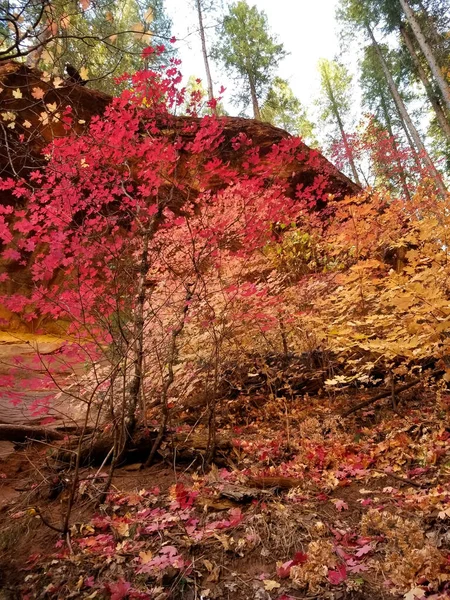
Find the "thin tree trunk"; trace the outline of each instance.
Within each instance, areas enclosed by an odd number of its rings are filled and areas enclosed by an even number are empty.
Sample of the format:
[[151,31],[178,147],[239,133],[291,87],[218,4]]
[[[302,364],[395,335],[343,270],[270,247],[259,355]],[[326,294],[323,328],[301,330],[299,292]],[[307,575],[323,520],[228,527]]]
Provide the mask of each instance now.
[[428,167],[433,175],[437,186],[441,193],[446,197],[447,191],[441,176],[430,157],[420,136],[408,113],[405,105],[402,99],[379,46],[375,38],[371,28],[366,22],[366,29],[370,37],[379,58],[381,66],[396,106],[412,137],[417,148],[422,156],[425,163]]
[[[425,37],[430,43],[430,41],[438,46],[442,45],[445,41],[443,36],[438,32],[433,22],[432,18],[427,18],[427,31]],[[422,1],[418,0],[417,4],[423,14],[428,16],[427,11]]]
[[345,152],[350,165],[355,183],[356,183],[362,188],[354,160],[353,153],[348,140],[339,111],[338,107],[331,84],[328,77],[328,73],[324,72],[326,86],[334,115],[337,121],[340,132],[344,146]]
[[380,98],[382,109],[383,111],[387,129],[392,140],[394,151],[396,155],[396,161],[399,173],[399,176],[403,191],[406,197],[410,202],[411,198],[407,182],[405,171],[401,162],[398,156],[398,147],[397,142],[395,138],[389,113],[385,97],[381,89],[380,90]]
[[185,303],[183,307],[181,319],[179,323],[172,332],[169,353],[167,363],[167,376],[163,379],[163,383],[161,397],[162,402],[161,411],[161,420],[158,434],[153,444],[149,455],[145,463],[146,468],[151,465],[165,435],[169,418],[169,390],[173,383],[175,375],[174,372],[174,366],[177,359],[179,350],[177,345],[179,337],[183,331],[186,321],[187,314],[189,309],[189,304],[196,286],[188,285],[186,295]]
[[144,348],[144,310],[146,298],[146,279],[149,267],[149,252],[150,242],[154,235],[156,222],[161,215],[162,211],[162,207],[160,206],[157,213],[143,235],[143,245],[141,259],[139,269],[136,305],[134,316],[134,338],[133,342],[134,348],[134,371],[132,380],[130,386],[129,398],[125,423],[126,429],[126,439],[124,451],[128,441],[131,439],[135,429],[137,420],[136,413],[139,402],[143,378]]
[[425,88],[429,100],[432,106],[439,124],[448,141],[450,141],[450,122],[447,117],[441,104],[440,98],[435,94],[431,83],[416,53],[413,42],[406,27],[402,24],[400,27],[401,34],[414,64],[417,74]]
[[252,74],[249,67],[247,68],[247,72],[249,83],[252,103],[254,119],[261,120],[261,115],[257,96],[256,89]]
[[136,412],[139,401],[143,375],[144,345],[144,309],[146,293],[145,281],[149,267],[149,243],[150,233],[148,232],[144,236],[143,248],[139,273],[137,297],[137,303],[134,318],[134,371],[133,378],[130,387],[130,396],[127,409],[127,418],[126,422],[127,432],[127,437],[131,438],[136,425]]
[[27,56],[26,61],[26,66],[30,68],[38,68],[38,66],[47,43],[52,36],[52,29],[50,24],[46,24],[44,29],[38,34],[37,39],[38,42],[35,49]]
[[[206,75],[207,81],[208,95],[209,101],[212,101],[214,97],[212,80],[208,57],[206,41],[201,3],[201,0],[196,0],[197,11],[198,15],[199,27],[201,41],[202,47],[202,51]],[[216,107],[211,107],[212,112],[216,114]]]
[[432,49],[429,45],[421,28],[420,24],[411,8],[406,0],[399,0],[408,21],[421,49],[429,65],[435,79],[441,91],[448,110],[450,110],[450,87],[445,78],[434,54]]
[[[419,172],[420,172],[422,167],[418,151],[411,136],[410,132],[407,126],[397,105],[396,104],[397,113],[401,126],[403,130],[414,159],[414,161]],[[392,96],[392,91],[391,94]]]
[[355,183],[362,187],[359,177],[351,148],[346,134],[343,125],[340,115],[336,106],[335,117],[336,117],[343,141],[346,154],[350,164],[353,176]]
[[218,338],[216,330],[213,330],[214,340],[214,373],[213,388],[211,396],[208,400],[208,438],[207,447],[205,455],[205,460],[207,464],[210,464],[214,458],[216,447],[216,440],[217,436],[216,427],[216,418],[219,384],[219,371],[221,336]]

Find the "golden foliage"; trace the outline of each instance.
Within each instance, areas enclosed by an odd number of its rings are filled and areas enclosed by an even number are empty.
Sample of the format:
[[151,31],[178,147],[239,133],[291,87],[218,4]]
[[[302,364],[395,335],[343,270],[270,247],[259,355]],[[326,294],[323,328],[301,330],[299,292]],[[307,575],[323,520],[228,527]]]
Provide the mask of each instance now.
[[[315,232],[315,264],[320,266],[313,275],[302,276],[301,269],[295,285],[297,303],[296,330],[313,330],[316,337],[323,340],[323,345],[338,354],[347,365],[349,376],[331,384],[348,383],[354,379],[352,373],[363,381],[365,374],[373,368],[375,360],[398,367],[400,362],[409,363],[430,357],[439,358],[450,354],[450,262],[449,250],[450,214],[448,202],[418,194],[411,203],[390,199],[388,192],[368,192],[335,204],[334,216],[323,230],[322,237],[318,239],[316,222],[310,226]],[[305,237],[308,233],[308,218],[300,224]],[[294,295],[291,290],[285,290],[285,298],[292,302]],[[306,262],[309,256],[309,249],[303,256]],[[291,249],[290,237],[286,248]]]
[[434,546],[427,542],[424,531],[416,521],[405,519],[400,516],[372,509],[363,516],[361,523],[361,530],[364,535],[383,535],[385,540],[385,559],[380,568],[388,575],[398,590],[404,593],[408,590],[418,581],[423,579],[430,581],[436,580],[445,581],[448,577],[442,569],[445,560],[444,555]]
[[326,578],[329,568],[336,566],[336,556],[333,545],[329,540],[320,539],[316,541],[312,541],[308,544],[307,553],[308,559],[306,563],[302,565],[292,566],[290,573],[290,578],[297,587],[307,589],[312,593],[318,593],[322,584],[326,582]]

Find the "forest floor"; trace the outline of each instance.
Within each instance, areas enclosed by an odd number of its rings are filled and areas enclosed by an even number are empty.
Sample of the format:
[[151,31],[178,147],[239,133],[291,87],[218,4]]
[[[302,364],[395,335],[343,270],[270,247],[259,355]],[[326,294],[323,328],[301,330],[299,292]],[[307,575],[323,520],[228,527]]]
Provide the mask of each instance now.
[[[415,388],[405,393],[396,413],[386,400],[346,418],[339,417],[345,409],[368,395],[367,391],[292,400],[274,399],[256,403],[249,397],[223,403],[220,436],[231,441],[228,451],[219,453],[215,466],[205,469],[199,461],[174,466],[168,439],[166,459],[145,470],[138,462],[116,470],[110,494],[100,507],[94,507],[106,469],[84,468],[77,501],[71,516],[70,538],[64,539],[41,521],[59,526],[68,494],[62,484],[67,472],[56,473],[51,464],[51,449],[41,444],[6,453],[0,458],[0,599],[166,599],[330,599],[450,599],[450,394]],[[180,425],[176,431],[192,435],[188,425]]]

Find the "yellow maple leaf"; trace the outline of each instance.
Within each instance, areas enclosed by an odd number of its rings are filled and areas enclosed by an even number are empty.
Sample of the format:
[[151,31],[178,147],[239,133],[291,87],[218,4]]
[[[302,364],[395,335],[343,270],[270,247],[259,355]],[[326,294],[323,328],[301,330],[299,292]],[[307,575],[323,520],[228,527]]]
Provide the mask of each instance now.
[[21,99],[23,96],[21,90],[18,88],[12,92],[13,96],[17,99]]
[[129,524],[127,523],[116,523],[115,528],[118,534],[123,537],[129,537],[130,532],[129,531]]
[[33,98],[37,99],[38,100],[43,98],[45,94],[45,92],[42,88],[38,87],[34,87],[31,94]]
[[64,82],[64,80],[60,77],[55,77],[53,81],[53,86],[57,89],[63,86]]
[[141,40],[143,37],[145,33],[145,28],[143,24],[141,23],[134,23],[136,24],[132,25],[130,29],[133,33],[134,38],[137,40]]
[[39,118],[39,119],[42,123],[44,126],[48,124],[49,117],[48,113],[44,112],[41,112]]
[[14,112],[9,111],[1,113],[2,119],[5,121],[15,121],[16,118],[16,114]]
[[143,551],[139,553],[139,555],[142,564],[145,564],[151,561],[153,557],[153,553],[150,551]]
[[63,15],[60,20],[60,24],[63,29],[67,29],[70,25],[70,15]]
[[144,20],[146,23],[150,23],[152,22],[154,18],[153,9],[150,7],[149,7],[144,16]]
[[281,587],[281,584],[273,580],[263,580],[264,587],[266,591],[273,591],[273,590]]

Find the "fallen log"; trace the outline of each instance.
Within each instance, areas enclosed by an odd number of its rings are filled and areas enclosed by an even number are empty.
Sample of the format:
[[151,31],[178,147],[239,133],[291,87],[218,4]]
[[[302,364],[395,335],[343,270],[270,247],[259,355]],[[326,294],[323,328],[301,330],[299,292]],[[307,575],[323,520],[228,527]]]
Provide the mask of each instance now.
[[63,440],[65,436],[64,434],[54,429],[38,426],[20,425],[4,424],[0,424],[0,441],[8,441],[18,443],[23,443],[27,441],[45,440],[50,441]]
[[268,489],[264,489],[264,486],[254,487],[246,487],[241,485],[231,484],[225,484],[220,491],[220,496],[235,501],[233,502],[245,503],[269,494],[275,488],[272,486]]
[[254,487],[262,489],[272,489],[289,490],[298,487],[302,486],[305,480],[302,479],[286,477],[270,476],[263,476],[261,477],[250,477],[248,480]]
[[422,485],[408,478],[391,473],[384,470],[372,469],[370,469],[370,471],[378,473],[387,477],[389,477],[406,485],[412,486],[421,489]]
[[394,393],[396,395],[413,387],[417,385],[423,381],[420,379],[416,379],[397,388],[386,390],[380,393],[375,396],[364,401],[350,408],[342,414],[342,417],[346,417],[353,413],[374,403],[379,400],[390,396]]
[[[191,433],[167,433],[164,439],[162,449],[157,453],[164,459],[183,461],[191,461],[205,454],[208,444],[208,433],[203,431]],[[109,455],[108,462],[112,459],[111,450],[114,444],[112,433],[97,432],[85,437],[81,445],[80,462],[82,466],[102,464]],[[127,463],[136,463],[145,462],[158,432],[141,427],[137,429],[122,460]],[[71,463],[75,461],[79,438],[71,440],[68,446],[60,449],[54,458],[59,462],[66,463]],[[216,443],[216,449],[220,451],[226,451],[231,449],[231,443],[229,439],[218,436]]]

